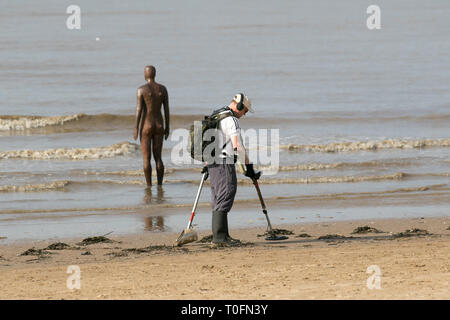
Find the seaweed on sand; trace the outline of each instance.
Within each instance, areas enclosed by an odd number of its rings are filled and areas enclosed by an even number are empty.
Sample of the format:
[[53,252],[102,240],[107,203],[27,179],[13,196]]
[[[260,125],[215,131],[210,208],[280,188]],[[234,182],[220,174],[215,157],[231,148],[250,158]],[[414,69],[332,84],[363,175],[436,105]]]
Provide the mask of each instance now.
[[121,253],[122,252],[127,253],[133,253],[138,254],[145,253],[160,252],[164,251],[169,252],[186,252],[190,251],[187,248],[170,246],[162,245],[153,245],[155,246],[150,246],[143,248],[132,248],[122,249]]
[[347,237],[342,235],[336,234],[329,234],[322,236],[318,237],[319,240],[339,240],[350,239],[354,237]]
[[77,245],[84,246],[92,244],[101,243],[113,243],[114,241],[104,236],[97,236],[93,237],[89,237],[84,239],[79,243],[77,243]]
[[[273,230],[272,228],[273,234],[278,235],[293,235],[294,233],[292,231],[284,229],[280,229],[274,228]],[[260,235],[256,235],[259,237],[263,237],[272,235],[268,229],[264,234]]]
[[106,255],[110,255],[114,257],[124,257],[128,256],[128,253],[126,252],[122,252],[122,251],[120,252],[112,252],[104,254]]
[[44,250],[63,250],[71,247],[70,246],[70,245],[61,242],[57,242],[57,243],[50,244],[50,245],[43,249]]
[[34,247],[27,250],[20,254],[20,256],[26,256],[31,255],[38,256],[43,255],[47,255],[52,254],[48,251],[46,251],[42,249],[35,249]]
[[295,237],[300,238],[310,237],[312,236],[306,233],[302,233],[298,235]]
[[[51,252],[43,250],[44,249],[35,249],[34,247],[27,250],[20,254],[20,256],[37,256],[37,259],[35,260],[40,260],[45,258],[49,258],[49,256],[51,253]],[[28,260],[31,261],[33,260]]]
[[374,233],[384,233],[384,232],[377,229],[373,227],[367,226],[368,225],[361,227],[357,227],[356,230],[355,228],[351,234],[357,234]]
[[416,228],[412,229],[409,229],[403,232],[397,233],[392,236],[395,238],[410,237],[417,236],[432,235],[426,230]]
[[227,243],[211,243],[209,247],[211,249],[233,248],[245,247],[252,246],[255,244],[251,242],[243,242],[239,240],[234,240]]
[[208,243],[212,242],[213,237],[212,233],[211,235],[205,236],[196,242],[199,243]]
[[253,243],[249,242],[241,242],[243,241],[237,239],[233,239],[228,243],[218,244],[212,243],[213,236],[212,234],[207,236],[206,236],[196,242],[199,243],[206,243],[211,244],[210,248],[213,249],[219,248],[223,248],[242,247],[255,245]]

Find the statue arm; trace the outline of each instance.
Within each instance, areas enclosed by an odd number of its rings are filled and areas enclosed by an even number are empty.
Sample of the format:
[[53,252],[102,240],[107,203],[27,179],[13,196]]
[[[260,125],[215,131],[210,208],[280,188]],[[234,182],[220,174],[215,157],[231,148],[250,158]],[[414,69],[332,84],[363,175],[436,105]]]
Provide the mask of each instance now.
[[140,89],[138,89],[136,95],[137,102],[136,109],[135,123],[134,128],[134,132],[133,136],[134,140],[136,140],[138,136],[140,124],[141,119],[143,110],[142,105],[142,94]]
[[168,137],[170,132],[170,120],[169,103],[169,99],[167,90],[164,86],[164,95],[163,104],[164,108],[165,126],[165,130],[164,132],[165,136],[166,141]]

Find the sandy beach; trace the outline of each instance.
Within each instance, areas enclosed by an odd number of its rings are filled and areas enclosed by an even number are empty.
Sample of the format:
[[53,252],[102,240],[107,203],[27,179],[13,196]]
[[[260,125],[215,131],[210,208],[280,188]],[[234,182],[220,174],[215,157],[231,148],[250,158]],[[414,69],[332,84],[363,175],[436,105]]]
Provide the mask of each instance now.
[[[3,1],[1,13],[0,96],[0,299],[99,300],[133,299],[142,300],[230,300],[405,299],[450,300],[450,54],[449,29],[450,1],[382,1],[375,5],[356,0],[286,1],[257,4],[248,1],[195,3],[184,1],[78,1],[74,4],[46,1]],[[261,209],[265,207],[252,182],[241,172],[237,172],[237,191],[228,222],[231,236],[242,241],[232,247],[214,248],[206,241],[172,247],[193,210],[200,240],[210,235],[216,191],[213,172],[199,192],[203,164],[191,158],[190,127],[224,106],[245,106],[246,95],[254,112],[237,111],[224,148],[231,158],[236,143],[228,143],[238,131],[248,159],[262,175],[258,183],[273,226],[286,232],[289,239],[275,242],[265,241],[266,221]]]
[[[287,241],[269,242],[257,236],[265,232],[264,228],[231,230],[231,235],[241,240],[243,245],[229,248],[212,249],[208,243],[192,243],[175,249],[171,245],[178,234],[166,233],[122,236],[106,235],[113,242],[82,245],[82,238],[59,241],[70,246],[59,250],[28,251],[29,255],[21,255],[29,249],[44,249],[55,243],[50,241],[20,242],[0,246],[0,268],[2,276],[0,280],[0,299],[244,299],[449,299],[450,269],[450,217],[351,221],[275,226],[292,232]],[[68,266],[77,266],[80,271],[80,289],[68,289]],[[369,227],[381,232],[352,233],[359,227]],[[210,234],[206,231],[199,231],[199,239]]]

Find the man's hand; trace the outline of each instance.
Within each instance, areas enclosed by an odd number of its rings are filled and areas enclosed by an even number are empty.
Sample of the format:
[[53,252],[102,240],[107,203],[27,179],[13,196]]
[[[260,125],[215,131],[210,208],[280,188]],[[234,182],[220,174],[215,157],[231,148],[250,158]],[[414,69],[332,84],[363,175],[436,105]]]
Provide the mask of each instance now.
[[257,180],[260,178],[261,174],[261,172],[255,172],[253,166],[253,164],[246,164],[246,169],[245,176],[246,176],[252,179]]
[[133,136],[134,140],[136,140],[138,136],[138,130],[136,127],[134,130]]
[[202,169],[201,173],[204,174],[206,173],[204,181],[205,180],[208,178],[209,174],[208,168],[206,164]]
[[166,141],[169,136],[170,131],[169,128],[166,128],[164,132],[165,136],[165,139]]

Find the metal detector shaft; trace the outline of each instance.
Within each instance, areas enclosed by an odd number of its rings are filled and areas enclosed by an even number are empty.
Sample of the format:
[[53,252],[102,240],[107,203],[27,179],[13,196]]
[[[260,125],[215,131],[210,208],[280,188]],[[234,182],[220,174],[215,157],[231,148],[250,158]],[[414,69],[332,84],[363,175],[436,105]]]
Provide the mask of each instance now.
[[252,180],[257,192],[259,199],[260,200],[264,215],[265,215],[268,225],[269,229],[271,233],[273,232],[272,228],[267,212],[263,197],[262,196],[257,180],[253,178]]
[[195,214],[195,211],[197,207],[201,192],[204,182],[207,179],[208,173],[209,172],[205,172],[202,176],[202,177],[197,193],[194,203],[189,220],[187,227],[187,228],[191,228],[193,219]]

